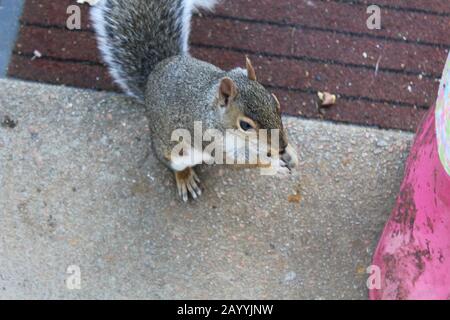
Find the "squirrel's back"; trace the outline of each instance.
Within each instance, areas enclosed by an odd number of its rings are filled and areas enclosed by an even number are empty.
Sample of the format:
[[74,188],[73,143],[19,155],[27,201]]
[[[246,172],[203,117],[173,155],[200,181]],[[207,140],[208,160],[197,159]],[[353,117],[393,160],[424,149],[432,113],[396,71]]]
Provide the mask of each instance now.
[[188,54],[188,43],[192,13],[197,8],[204,8],[211,9],[217,0],[100,0],[92,10],[91,16],[96,33],[100,50],[112,76],[125,92],[142,100],[149,74],[158,63],[172,56]]

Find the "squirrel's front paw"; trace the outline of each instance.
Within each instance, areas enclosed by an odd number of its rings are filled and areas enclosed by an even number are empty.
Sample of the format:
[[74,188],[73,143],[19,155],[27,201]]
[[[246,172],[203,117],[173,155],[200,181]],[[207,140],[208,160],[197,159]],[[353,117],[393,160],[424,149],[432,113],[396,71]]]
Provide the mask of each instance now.
[[177,185],[178,193],[184,202],[187,202],[188,198],[188,193],[190,193],[193,199],[197,199],[201,194],[201,190],[198,184],[200,181],[198,177],[192,168],[188,167],[182,171],[175,171],[175,176]]

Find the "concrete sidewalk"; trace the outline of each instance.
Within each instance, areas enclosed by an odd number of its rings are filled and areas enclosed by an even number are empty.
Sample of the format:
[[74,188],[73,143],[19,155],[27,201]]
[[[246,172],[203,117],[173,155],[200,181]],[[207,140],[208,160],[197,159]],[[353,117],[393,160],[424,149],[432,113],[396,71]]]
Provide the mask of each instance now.
[[[127,98],[112,94],[0,79],[0,180],[0,298],[183,298],[362,299],[366,298],[365,272],[378,237],[394,203],[412,135],[406,133],[332,124],[286,117],[291,137],[299,146],[301,162],[300,170],[288,178],[262,177],[258,171],[211,167],[202,168],[199,173],[205,191],[200,201],[184,204],[178,201],[172,174],[156,161],[150,150],[150,139],[143,111]],[[67,267],[77,265],[81,271],[81,290],[70,290],[66,287]],[[288,201],[289,196],[297,193],[299,203]]]

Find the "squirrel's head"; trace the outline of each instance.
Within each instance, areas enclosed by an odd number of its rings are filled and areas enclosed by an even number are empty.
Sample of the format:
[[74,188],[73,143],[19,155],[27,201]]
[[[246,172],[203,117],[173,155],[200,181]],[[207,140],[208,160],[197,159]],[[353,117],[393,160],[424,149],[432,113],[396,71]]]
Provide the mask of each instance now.
[[[295,149],[289,142],[282,121],[280,109],[280,103],[276,96],[263,87],[257,80],[256,73],[248,56],[246,59],[246,70],[240,68],[232,70],[224,77],[220,81],[218,88],[217,101],[218,107],[223,115],[223,123],[227,129],[234,129],[238,137],[247,140],[258,139],[259,143],[267,143],[268,157],[275,153],[279,154],[282,161],[290,169],[296,166],[298,161]],[[261,129],[267,133],[267,138],[260,139]],[[274,134],[273,128],[277,130],[278,134]]]

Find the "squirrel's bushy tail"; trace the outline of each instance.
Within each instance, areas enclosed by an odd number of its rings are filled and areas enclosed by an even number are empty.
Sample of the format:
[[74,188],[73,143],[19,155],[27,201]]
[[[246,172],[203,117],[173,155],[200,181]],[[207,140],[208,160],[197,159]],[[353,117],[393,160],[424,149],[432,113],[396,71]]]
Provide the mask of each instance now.
[[218,0],[101,0],[92,8],[91,17],[97,36],[99,48],[113,78],[125,92],[138,98],[143,97],[148,76],[158,62],[175,55],[187,54],[192,12],[199,8],[212,9]]

